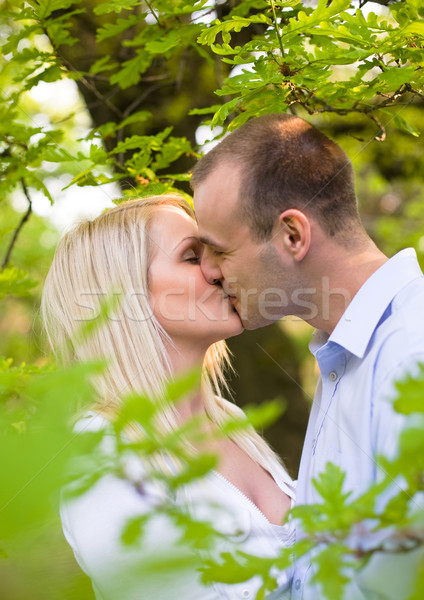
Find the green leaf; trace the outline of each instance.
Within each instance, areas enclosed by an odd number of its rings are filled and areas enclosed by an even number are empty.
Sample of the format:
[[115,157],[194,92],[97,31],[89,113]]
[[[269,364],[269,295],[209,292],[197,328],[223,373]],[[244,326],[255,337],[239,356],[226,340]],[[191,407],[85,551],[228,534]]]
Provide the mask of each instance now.
[[146,397],[141,396],[135,393],[133,394],[129,394],[124,397],[120,408],[114,422],[116,431],[121,431],[129,424],[134,421],[140,424],[144,429],[148,429],[152,419],[156,413],[157,409],[154,403]]
[[28,185],[34,187],[43,193],[43,194],[49,201],[51,206],[55,203],[47,187],[41,179],[41,178],[37,177],[34,172],[27,172],[27,177]]
[[[78,398],[89,404],[93,398],[92,377],[98,375],[102,367],[99,361],[82,365],[75,365],[70,368],[36,370],[35,365],[33,374],[27,369],[28,376],[22,383],[19,397],[15,397],[2,412],[1,424],[3,429],[0,439],[0,451],[3,456],[8,447],[7,476],[0,487],[0,527],[3,539],[24,535],[32,527],[47,517],[51,517],[51,503],[53,493],[57,494],[59,487],[63,482],[66,460],[78,450],[78,442],[80,438],[73,433],[69,424],[70,416],[76,413]],[[24,431],[18,431],[13,424],[23,420],[27,421]],[[0,368],[0,382],[3,380]]]
[[420,129],[419,129],[410,123],[409,123],[398,114],[395,114],[393,118],[395,125],[401,130],[406,132],[415,137],[419,137],[421,132]]
[[164,54],[168,53],[175,48],[191,44],[191,40],[195,38],[200,30],[199,26],[195,24],[190,24],[192,25],[178,27],[164,34],[163,32],[159,32],[157,39],[148,40],[144,46],[146,51],[153,54]]
[[141,19],[144,19],[145,13],[138,15],[133,14],[126,18],[118,18],[115,23],[108,23],[104,25],[104,27],[97,30],[96,41],[99,43],[111,37],[117,36],[123,32],[137,24]]
[[266,402],[259,405],[250,405],[245,407],[245,412],[247,417],[247,421],[256,429],[259,428],[263,429],[268,427],[276,421],[277,421],[284,411],[287,403],[278,398],[271,401]]
[[219,104],[208,107],[191,109],[189,112],[189,115],[204,115],[213,114],[217,112],[221,107],[222,105]]
[[97,60],[91,65],[89,70],[90,74],[95,75],[99,73],[111,70],[119,67],[119,62],[111,60],[111,56],[104,56]]
[[0,240],[6,235],[10,232],[14,230],[15,228],[12,224],[11,226],[1,227],[0,228]]
[[270,25],[271,21],[268,17],[263,14],[256,14],[258,15],[253,15],[248,18],[234,16],[230,19],[222,22],[218,20],[215,20],[212,25],[207,28],[199,35],[197,40],[199,44],[207,45],[211,46],[215,41],[217,35],[221,33],[224,44],[229,44],[231,40],[231,32],[239,32],[243,29],[255,23],[260,23]]
[[44,20],[48,17],[55,11],[67,9],[74,4],[81,0],[37,0],[37,2],[33,2],[33,6],[35,7],[37,16],[40,20]]
[[176,489],[181,486],[194,480],[203,477],[215,467],[218,461],[218,457],[214,454],[201,454],[200,456],[196,456],[190,459],[184,469],[176,476],[169,480],[170,488]]
[[106,151],[101,147],[98,146],[94,144],[93,143],[90,147],[89,156],[90,160],[95,164],[98,165],[102,164],[106,164],[108,160],[108,155]]
[[422,37],[424,37],[424,22],[422,21],[417,21],[407,25],[403,30],[403,34],[412,35]]
[[110,13],[114,12],[119,13],[123,10],[130,10],[139,6],[139,0],[106,0],[94,6],[93,12],[97,15],[101,15]]
[[171,136],[163,145],[155,160],[152,165],[152,168],[156,171],[167,167],[178,159],[182,155],[191,153],[191,143],[185,138],[179,138]]
[[423,399],[424,381],[424,364],[419,364],[419,374],[415,377],[409,375],[404,378],[404,380],[396,383],[396,387],[398,391],[398,396],[394,402],[394,407],[397,412],[407,415],[414,413],[424,414],[424,403]]
[[63,187],[62,190],[65,190],[75,184],[82,187],[84,186],[91,185],[95,186],[99,185],[97,179],[92,172],[93,166],[90,167],[82,171],[72,178],[69,184]]
[[56,48],[64,45],[72,46],[79,41],[77,38],[70,35],[69,30],[72,24],[71,17],[78,14],[85,13],[84,9],[77,9],[79,10],[67,11],[62,15],[56,18],[47,20],[46,25],[46,31],[50,39],[53,40]]
[[152,58],[150,54],[146,52],[144,48],[137,51],[136,55],[134,58],[124,62],[122,67],[118,72],[111,76],[110,81],[111,85],[118,84],[122,89],[126,89],[131,86],[137,84],[140,80],[142,75],[147,69],[150,66]]
[[223,125],[228,116],[234,111],[235,111],[238,106],[240,102],[240,98],[236,97],[228,102],[220,106],[220,107],[215,114],[211,122],[212,128],[218,125]]
[[133,135],[133,136],[128,137],[123,141],[118,143],[115,148],[111,152],[111,154],[116,154],[130,150],[139,149],[143,149],[144,145],[149,138],[148,136]]
[[121,534],[121,539],[124,545],[132,545],[140,541],[140,536],[142,535],[144,527],[146,526],[151,515],[147,514],[143,515],[129,519],[125,525],[123,530]]
[[14,295],[18,297],[25,296],[30,296],[32,288],[38,285],[38,282],[29,277],[28,273],[24,270],[13,266],[7,266],[6,268],[0,271],[0,299],[1,299],[8,295]]
[[199,368],[194,368],[176,378],[175,380],[170,382],[167,386],[166,395],[167,402],[174,403],[185,398],[200,382],[201,372]]
[[341,508],[345,500],[350,494],[352,492],[343,493],[343,485],[345,477],[345,474],[342,469],[338,466],[328,462],[323,472],[321,472],[317,478],[313,480],[313,485],[324,500],[337,508]]
[[118,126],[117,129],[121,129],[131,124],[135,124],[142,123],[146,121],[152,117],[152,113],[147,110],[142,110],[134,113],[125,118]]
[[387,70],[380,74],[375,78],[373,82],[383,82],[386,84],[385,89],[389,89],[391,91],[395,91],[401,86],[411,81],[414,76],[416,71],[415,67],[388,67]]
[[28,90],[35,86],[42,81],[45,82],[53,82],[62,79],[62,71],[59,65],[55,64],[46,68],[45,70],[32,77],[28,78],[24,88]]
[[344,567],[349,564],[345,557],[348,550],[346,546],[338,544],[332,544],[327,546],[319,552],[314,561],[316,567],[316,571],[311,581],[321,585],[324,598],[335,600],[343,600],[344,596],[344,589],[346,585],[351,580],[343,572]]

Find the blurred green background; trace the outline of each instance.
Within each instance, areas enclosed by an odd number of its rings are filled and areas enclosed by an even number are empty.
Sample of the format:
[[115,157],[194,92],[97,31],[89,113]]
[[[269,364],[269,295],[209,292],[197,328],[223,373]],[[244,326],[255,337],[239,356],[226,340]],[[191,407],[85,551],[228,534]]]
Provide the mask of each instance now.
[[[415,247],[422,266],[424,262],[424,142],[422,134],[424,101],[423,97],[398,105],[398,115],[413,126],[415,135],[401,130],[391,114],[383,115],[382,122],[386,130],[386,141],[374,140],[375,124],[359,115],[320,114],[311,116],[298,109],[297,114],[306,118],[341,145],[353,162],[356,174],[356,188],[364,226],[377,245],[389,256],[406,247]],[[98,214],[122,193],[117,184],[103,187],[71,187],[65,193],[64,188],[83,165],[72,162],[46,166],[41,160],[38,174],[53,195],[54,206],[38,191],[30,190],[34,208],[13,248],[10,264],[27,272],[30,278],[38,282],[27,296],[7,295],[0,300],[0,357],[13,359],[12,367],[21,368],[23,363],[41,368],[54,364],[42,332],[38,311],[43,283],[60,237],[75,220]],[[317,378],[317,367],[307,348],[313,329],[298,319],[289,317],[263,330],[246,332],[228,342],[234,354],[235,375],[230,382],[236,402],[242,406],[282,396],[288,405],[283,416],[264,433],[285,461],[291,474],[296,477],[308,414]],[[27,519],[15,538],[0,538],[0,597],[9,600],[55,600],[70,598],[93,598],[90,582],[77,566],[62,534],[54,494],[40,518]],[[126,91],[113,89],[110,97],[123,106],[138,96],[143,98],[137,107],[152,111],[155,117],[145,133],[154,134],[170,123],[174,125],[174,134],[186,136],[194,145],[203,143],[210,135],[200,116],[188,116],[189,108],[209,106],[217,101],[213,93],[229,68],[222,63],[205,61],[197,54],[187,54],[177,88],[156,87],[152,82],[142,82]],[[92,126],[99,126],[111,118],[107,106],[98,103],[90,90],[70,79],[52,82],[42,81],[32,91],[23,93],[19,104],[20,121],[29,127],[59,123],[66,134],[61,144],[72,153],[85,145],[77,140],[85,137]],[[28,208],[27,198],[19,185],[10,190],[4,181],[0,186],[0,265],[4,260],[13,235]],[[92,59],[93,22],[78,19],[79,43],[67,49],[65,59],[83,70]],[[15,84],[7,67],[8,58],[4,55],[1,60],[0,84],[5,95]],[[21,400],[20,391],[5,400],[8,387],[6,376],[0,384],[1,399],[13,404]],[[14,32],[10,20],[6,19],[0,23],[0,36],[4,40]],[[193,165],[194,157],[183,155],[178,162],[178,169],[183,172]],[[338,66],[333,77],[343,79],[349,76],[351,67]],[[2,511],[10,510],[10,519],[19,519],[19,511],[12,508],[20,493]],[[2,122],[2,153],[7,145],[7,123]],[[8,476],[7,447],[2,457],[2,475]],[[33,482],[24,491],[29,506]],[[26,387],[24,370],[15,380]],[[178,76],[179,59],[170,65]],[[230,2],[220,2],[220,10],[224,13]],[[8,9],[9,3],[3,2],[3,8]]]

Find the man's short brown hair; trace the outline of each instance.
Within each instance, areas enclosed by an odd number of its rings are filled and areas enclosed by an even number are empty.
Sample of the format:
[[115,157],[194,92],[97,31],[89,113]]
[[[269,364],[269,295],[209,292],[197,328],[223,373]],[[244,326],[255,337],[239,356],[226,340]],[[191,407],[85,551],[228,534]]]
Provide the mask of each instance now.
[[238,210],[241,218],[247,222],[256,241],[267,241],[270,237],[276,219],[281,212],[290,208],[296,208],[315,218],[328,236],[343,239],[350,232],[361,227],[354,187],[354,175],[350,160],[341,148],[321,132],[301,118],[284,114],[269,114],[252,119],[226,137],[197,163],[193,170],[192,185],[193,190],[201,183],[219,166],[226,163],[240,169],[241,179]]

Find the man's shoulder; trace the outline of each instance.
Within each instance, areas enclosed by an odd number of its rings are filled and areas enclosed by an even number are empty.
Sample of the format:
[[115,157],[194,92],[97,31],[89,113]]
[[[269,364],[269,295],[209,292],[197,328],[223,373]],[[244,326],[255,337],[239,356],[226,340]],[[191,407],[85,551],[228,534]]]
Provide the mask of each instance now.
[[396,370],[401,369],[403,365],[407,367],[409,363],[414,364],[424,360],[424,277],[412,281],[396,295],[390,306],[389,315],[380,323],[375,332],[372,343],[369,349],[375,364],[375,379],[380,381]]
[[424,273],[413,279],[399,291],[393,299],[392,304],[394,311],[401,313],[408,312],[411,308],[419,310],[420,305],[422,309],[422,302],[424,298]]

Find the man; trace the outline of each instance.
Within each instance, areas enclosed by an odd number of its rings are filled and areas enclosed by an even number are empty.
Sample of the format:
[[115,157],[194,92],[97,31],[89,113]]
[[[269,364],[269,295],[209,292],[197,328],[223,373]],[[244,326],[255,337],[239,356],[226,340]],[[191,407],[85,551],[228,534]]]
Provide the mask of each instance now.
[[[200,236],[205,245],[200,266],[207,280],[222,285],[247,329],[262,327],[286,315],[301,317],[316,328],[310,347],[318,362],[321,375],[312,408],[300,466],[297,504],[309,504],[320,500],[311,482],[330,461],[346,470],[345,489],[357,497],[383,476],[376,463],[377,454],[393,455],[404,420],[393,409],[394,382],[407,372],[414,372],[419,361],[424,362],[424,279],[413,249],[404,250],[389,260],[376,246],[361,225],[354,189],[354,175],[349,159],[339,146],[302,119],[292,116],[273,114],[253,119],[229,135],[200,161],[193,170],[192,185]],[[348,598],[406,598],[417,568],[410,552],[398,557],[382,579],[377,557],[366,573],[350,584]],[[297,564],[292,589],[293,599],[318,599],[319,595],[310,582],[313,570],[306,560]],[[404,580],[398,574],[407,572],[408,566],[412,569]]]

